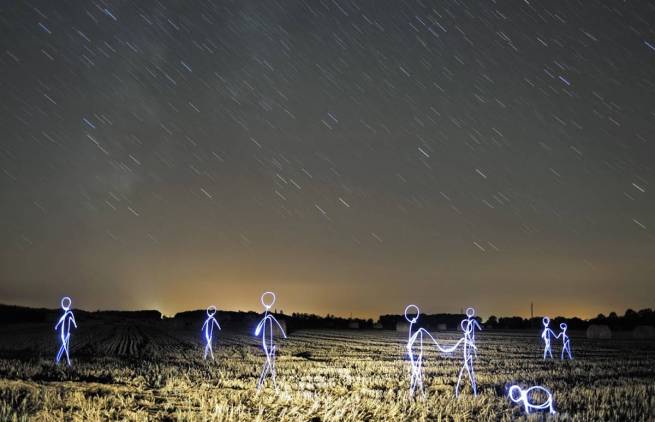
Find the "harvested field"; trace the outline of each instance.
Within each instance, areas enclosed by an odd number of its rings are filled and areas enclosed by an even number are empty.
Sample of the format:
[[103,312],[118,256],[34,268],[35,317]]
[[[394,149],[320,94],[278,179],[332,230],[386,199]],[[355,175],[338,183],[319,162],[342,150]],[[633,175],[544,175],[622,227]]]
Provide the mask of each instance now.
[[[472,396],[468,384],[459,400],[453,394],[462,355],[445,356],[428,349],[424,355],[426,399],[408,399],[409,365],[404,355],[405,334],[390,331],[297,331],[278,343],[278,391],[268,387],[257,394],[255,386],[264,359],[256,338],[243,332],[216,331],[214,351],[217,361],[204,361],[199,321],[197,330],[177,326],[169,321],[116,320],[112,321],[87,321],[74,331],[71,343],[72,368],[54,365],[53,359],[58,347],[56,334],[48,324],[13,324],[0,327],[0,420],[122,419],[271,420],[509,420],[524,417],[521,409],[506,398],[506,390],[511,383],[544,385],[552,390],[558,413],[553,420],[653,420],[655,416],[655,358],[654,341],[629,339],[587,340],[582,333],[571,335],[575,361],[543,360],[538,332],[481,332],[477,339],[479,351],[476,366],[480,395]],[[458,332],[437,332],[438,338],[446,343],[458,338]]]

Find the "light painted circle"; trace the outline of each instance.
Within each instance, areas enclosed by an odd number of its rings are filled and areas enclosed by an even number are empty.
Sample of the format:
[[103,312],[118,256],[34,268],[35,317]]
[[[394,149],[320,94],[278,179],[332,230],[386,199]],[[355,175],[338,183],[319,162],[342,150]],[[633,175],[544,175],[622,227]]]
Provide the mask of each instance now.
[[474,308],[470,307],[466,309],[466,316],[470,318],[474,316],[475,315],[475,311]]
[[[276,300],[276,296],[273,292],[268,291],[264,293],[263,293],[260,300],[262,304],[266,309],[270,309],[272,307]],[[270,304],[267,304],[265,298],[267,296],[271,296]]]
[[[416,323],[420,314],[420,312],[418,306],[411,304],[405,308],[404,315],[407,321],[411,323]],[[415,316],[411,319],[408,315],[408,313],[413,314],[415,313]],[[413,309],[416,311],[411,311],[409,310]]]
[[550,318],[548,317],[543,317],[542,321],[544,326],[548,326],[550,322]]
[[213,305],[212,305],[208,307],[206,313],[207,311],[207,315],[211,317],[212,316],[216,313],[216,307]]
[[67,311],[69,310],[72,303],[72,301],[70,297],[66,296],[61,299],[61,306],[63,310]]
[[517,403],[522,400],[522,391],[520,387],[516,385],[514,385],[510,387],[509,392],[509,396],[511,400]]
[[[522,393],[524,402],[531,408],[540,409],[549,404],[552,400],[552,394],[545,388],[541,386],[534,386],[522,391]],[[532,392],[541,392],[546,398],[543,403],[534,403],[530,400],[533,398]]]

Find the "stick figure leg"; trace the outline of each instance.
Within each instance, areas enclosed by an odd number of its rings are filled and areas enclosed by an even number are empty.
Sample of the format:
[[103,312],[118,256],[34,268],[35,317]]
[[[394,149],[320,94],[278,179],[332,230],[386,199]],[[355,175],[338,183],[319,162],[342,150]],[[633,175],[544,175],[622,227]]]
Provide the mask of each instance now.
[[467,369],[469,374],[469,376],[471,383],[473,392],[476,397],[477,393],[477,384],[475,376],[475,374],[471,361],[471,367]]
[[64,344],[62,343],[55,359],[56,363],[59,363],[62,355],[64,351]]
[[422,361],[422,353],[419,357],[418,366],[417,371],[418,369],[417,376],[418,386],[420,390],[422,395],[425,396],[425,392],[423,382],[423,378],[424,372]]
[[276,348],[274,344],[271,350],[271,363],[272,361],[271,368],[271,374],[273,382],[274,387],[277,388],[276,379],[276,368],[275,364],[276,356],[275,351],[276,353]]
[[271,362],[268,350],[265,350],[266,354],[266,358],[258,383],[258,389],[260,389],[263,384],[264,380],[266,376],[271,370]]
[[69,346],[70,334],[67,334],[66,337],[65,341],[65,345],[64,350],[65,350],[66,358],[68,366],[71,366],[69,355]]
[[459,373],[458,379],[455,392],[455,393],[458,398],[460,386],[463,373],[466,367],[466,364],[464,364],[461,369]]

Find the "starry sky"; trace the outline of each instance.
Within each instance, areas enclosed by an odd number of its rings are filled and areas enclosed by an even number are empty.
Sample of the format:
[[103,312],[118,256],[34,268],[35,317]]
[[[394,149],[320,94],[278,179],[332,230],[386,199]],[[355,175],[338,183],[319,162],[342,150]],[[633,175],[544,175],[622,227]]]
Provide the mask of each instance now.
[[384,313],[401,313],[407,303],[419,303],[423,312],[456,312],[473,305],[481,315],[529,315],[532,300],[537,314],[591,317],[597,313],[655,306],[655,77],[655,4],[647,1],[347,1],[343,0],[125,1],[39,1],[3,3],[0,16],[0,302],[56,308],[61,295],[71,295],[75,307],[86,309],[158,309],[167,314],[214,304],[223,309],[260,310],[259,295],[267,289],[278,293],[277,310],[371,317]]

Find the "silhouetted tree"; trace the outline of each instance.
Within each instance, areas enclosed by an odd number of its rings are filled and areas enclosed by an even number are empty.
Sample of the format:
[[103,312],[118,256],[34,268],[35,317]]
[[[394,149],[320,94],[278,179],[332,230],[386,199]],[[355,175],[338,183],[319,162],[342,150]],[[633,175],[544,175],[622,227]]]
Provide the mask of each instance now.
[[485,326],[486,325],[493,328],[497,328],[498,324],[498,320],[496,316],[492,315],[491,315],[486,322]]

